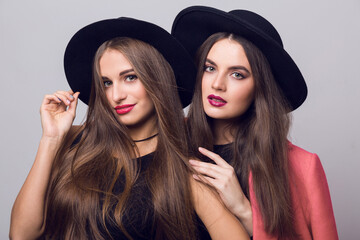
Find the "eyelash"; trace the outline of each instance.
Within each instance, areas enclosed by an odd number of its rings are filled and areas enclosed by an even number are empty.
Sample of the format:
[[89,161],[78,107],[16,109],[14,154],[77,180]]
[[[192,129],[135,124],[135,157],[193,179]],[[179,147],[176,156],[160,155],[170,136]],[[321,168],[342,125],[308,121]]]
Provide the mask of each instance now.
[[103,84],[105,88],[108,88],[111,84],[112,86],[112,82],[110,81],[103,81]]
[[[133,75],[129,75],[125,76],[125,81],[130,82],[135,81],[137,78],[137,76],[132,74]],[[128,79],[131,78],[133,79]]]
[[[216,69],[212,66],[206,65],[204,67],[204,71],[207,72],[211,72],[215,70]],[[211,69],[212,70],[209,69],[210,67]]]
[[[137,78],[137,76],[135,75],[127,75],[126,77],[125,75],[124,81],[128,82],[132,82],[136,80]],[[103,84],[105,88],[111,87],[109,86],[112,85],[112,81],[106,80],[108,81],[103,81]]]
[[[242,74],[238,72],[235,72],[230,75],[237,79],[242,79],[246,77]],[[240,75],[238,77],[234,76],[234,74]]]
[[[238,72],[234,72],[230,75],[232,76],[236,79],[244,79],[245,77],[244,75]],[[204,72],[212,72],[216,69],[214,67],[209,65],[205,65],[204,68]],[[235,74],[239,76],[234,76]]]

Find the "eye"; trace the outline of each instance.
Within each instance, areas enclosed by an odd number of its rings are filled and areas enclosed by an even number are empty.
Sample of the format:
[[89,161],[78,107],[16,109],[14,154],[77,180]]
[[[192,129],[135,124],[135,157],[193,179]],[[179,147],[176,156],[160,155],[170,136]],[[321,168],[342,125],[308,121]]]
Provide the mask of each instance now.
[[112,82],[110,81],[103,81],[104,87],[107,88],[111,86],[112,84]]
[[216,69],[212,66],[206,65],[204,67],[204,71],[207,72],[212,72]]
[[132,82],[136,80],[137,78],[137,76],[135,75],[128,75],[125,77],[125,81],[130,82]]
[[235,72],[231,74],[231,76],[237,79],[242,79],[246,77],[242,74],[238,72]]

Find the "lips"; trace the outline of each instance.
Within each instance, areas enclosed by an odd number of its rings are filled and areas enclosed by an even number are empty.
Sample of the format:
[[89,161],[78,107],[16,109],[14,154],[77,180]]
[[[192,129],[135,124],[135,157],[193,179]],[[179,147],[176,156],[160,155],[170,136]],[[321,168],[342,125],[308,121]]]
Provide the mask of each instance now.
[[116,112],[120,115],[125,114],[129,112],[133,109],[136,104],[123,104],[125,105],[116,106],[115,108]]
[[227,103],[224,99],[219,96],[217,96],[212,94],[207,97],[207,98],[210,104],[215,107],[221,107],[227,104]]

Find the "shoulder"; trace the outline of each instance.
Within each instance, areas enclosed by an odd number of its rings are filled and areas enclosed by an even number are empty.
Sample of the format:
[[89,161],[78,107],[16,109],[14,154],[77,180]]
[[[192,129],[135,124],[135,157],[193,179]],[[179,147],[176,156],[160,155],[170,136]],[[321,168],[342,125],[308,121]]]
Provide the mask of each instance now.
[[289,158],[310,158],[317,154],[315,154],[308,151],[300,147],[295,145],[289,141],[288,142],[288,146],[289,150],[288,155],[289,153]]
[[313,153],[310,152],[289,142],[289,153],[288,151],[289,166],[295,173],[295,175],[301,176],[305,178],[312,178],[320,174],[320,175],[324,175],[324,171],[320,160],[317,154]]
[[192,176],[189,176],[190,180],[190,184],[191,186],[194,204],[195,209],[200,217],[203,215],[207,215],[212,214],[216,211],[213,211],[209,212],[208,209],[213,209],[214,205],[218,207],[217,204],[221,204],[220,198],[214,189],[209,186],[204,184],[204,183],[194,180]]
[[320,161],[318,155],[314,153],[312,153],[304,149],[293,144],[289,141],[288,144],[289,151],[288,152],[288,157],[291,165],[292,164],[299,165],[299,167],[302,166],[304,167],[314,163],[318,161]]

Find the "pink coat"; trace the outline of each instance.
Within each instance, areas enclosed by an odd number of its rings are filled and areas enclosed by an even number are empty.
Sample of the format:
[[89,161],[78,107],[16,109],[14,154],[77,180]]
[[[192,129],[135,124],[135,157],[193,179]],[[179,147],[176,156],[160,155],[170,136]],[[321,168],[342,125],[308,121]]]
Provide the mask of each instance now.
[[[338,239],[338,237],[329,190],[325,174],[319,158],[316,154],[310,153],[290,143],[289,158],[289,165],[292,170],[289,172],[290,178],[290,184],[292,195],[293,206],[295,210],[295,220],[296,228],[302,239],[310,239],[329,240]],[[256,201],[252,183],[252,179],[250,175],[250,199],[252,207],[253,217],[253,240],[277,239],[276,237],[270,236],[265,232],[261,215]]]

